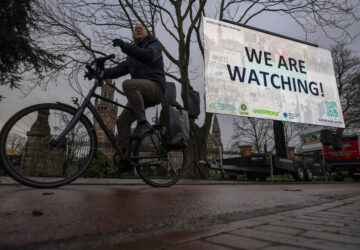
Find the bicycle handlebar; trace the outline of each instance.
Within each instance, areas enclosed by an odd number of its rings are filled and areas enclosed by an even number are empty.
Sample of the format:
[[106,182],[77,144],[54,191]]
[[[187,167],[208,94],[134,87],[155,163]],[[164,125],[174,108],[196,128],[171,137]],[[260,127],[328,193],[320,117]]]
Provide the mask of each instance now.
[[[92,78],[101,78],[103,74],[104,65],[107,60],[113,59],[115,58],[115,54],[110,54],[110,55],[103,57],[98,58],[94,60],[89,64],[86,64],[85,66],[87,70],[87,71],[84,76],[84,78],[89,78],[87,79],[92,80]],[[95,65],[95,70],[93,67],[94,63]]]
[[103,57],[98,58],[93,61],[98,65],[99,64],[103,64],[108,60],[113,59],[115,58],[115,54],[110,54],[110,55]]

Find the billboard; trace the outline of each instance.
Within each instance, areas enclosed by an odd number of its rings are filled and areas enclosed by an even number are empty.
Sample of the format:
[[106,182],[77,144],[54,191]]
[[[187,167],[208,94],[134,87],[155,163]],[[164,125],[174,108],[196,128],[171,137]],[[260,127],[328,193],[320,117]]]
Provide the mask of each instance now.
[[205,96],[206,112],[286,121],[337,127],[344,127],[343,116],[330,51],[283,38],[262,32],[232,24],[204,17],[203,23],[205,56]]

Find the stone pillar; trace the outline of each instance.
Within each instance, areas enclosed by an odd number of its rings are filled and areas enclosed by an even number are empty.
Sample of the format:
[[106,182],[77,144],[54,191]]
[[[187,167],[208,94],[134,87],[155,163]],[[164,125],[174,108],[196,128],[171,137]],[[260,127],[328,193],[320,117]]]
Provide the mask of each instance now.
[[252,146],[250,145],[243,145],[238,148],[240,148],[240,152],[241,156],[250,156],[251,154],[251,150]]
[[[66,150],[64,146],[55,148],[49,149],[46,143],[51,137],[51,131],[49,123],[49,117],[50,113],[48,109],[38,110],[38,115],[36,120],[27,133],[28,138],[26,143],[22,160],[21,165],[22,170],[24,175],[35,177],[39,176],[43,177],[56,176],[63,175],[65,170],[66,164],[65,158],[66,156]],[[56,119],[61,119],[61,117],[56,117]]]
[[28,139],[25,146],[24,153],[22,160],[21,166],[23,170],[25,175],[36,176],[41,172],[44,152],[43,142],[45,138],[50,136],[50,128],[48,120],[49,116],[49,110],[44,109],[38,111],[38,115],[36,120],[27,133]]

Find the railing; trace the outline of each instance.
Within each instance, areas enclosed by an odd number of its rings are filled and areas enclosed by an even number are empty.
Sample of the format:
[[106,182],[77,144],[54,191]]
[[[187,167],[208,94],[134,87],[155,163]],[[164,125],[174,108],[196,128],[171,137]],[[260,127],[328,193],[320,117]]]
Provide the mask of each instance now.
[[[69,142],[66,146],[54,149],[50,149],[46,147],[40,147],[37,145],[33,145],[16,155],[7,155],[7,160],[11,163],[15,170],[23,175],[31,177],[63,177],[71,175],[75,173],[88,153],[90,152],[89,143],[84,141]],[[116,150],[111,143],[98,143],[97,150],[102,152],[105,156],[109,158],[113,165],[113,157]],[[175,168],[182,166],[182,155],[177,155],[179,154],[175,151],[170,153],[170,158],[171,166]],[[144,155],[154,153],[154,148],[150,146],[143,146],[139,155]],[[149,159],[140,159],[141,163],[150,163],[155,164],[158,159]],[[1,166],[0,171],[0,175],[6,175]]]

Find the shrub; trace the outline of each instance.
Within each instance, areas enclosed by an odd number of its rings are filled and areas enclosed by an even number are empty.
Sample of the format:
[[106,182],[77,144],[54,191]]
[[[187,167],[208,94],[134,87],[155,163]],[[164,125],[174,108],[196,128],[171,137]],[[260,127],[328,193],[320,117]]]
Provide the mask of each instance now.
[[[106,174],[108,170],[114,170],[113,165],[113,161],[102,152],[98,150],[97,151],[97,157],[94,157],[94,158],[91,163],[87,170],[83,173],[82,177],[85,178],[103,178],[108,176]],[[79,165],[80,163],[81,165],[84,160],[84,158],[79,160]]]

